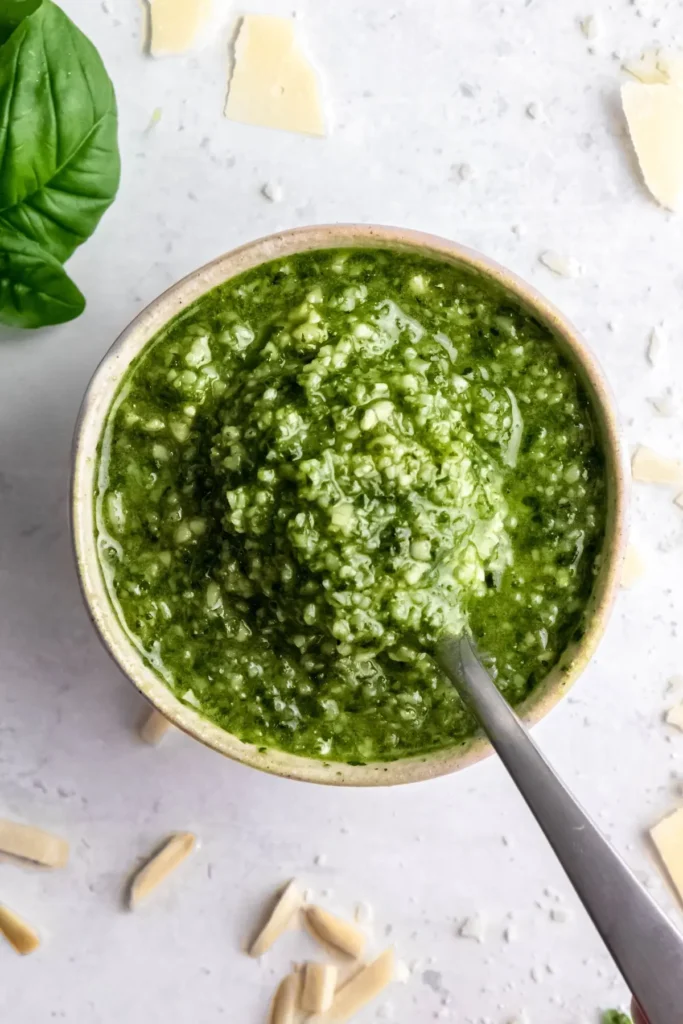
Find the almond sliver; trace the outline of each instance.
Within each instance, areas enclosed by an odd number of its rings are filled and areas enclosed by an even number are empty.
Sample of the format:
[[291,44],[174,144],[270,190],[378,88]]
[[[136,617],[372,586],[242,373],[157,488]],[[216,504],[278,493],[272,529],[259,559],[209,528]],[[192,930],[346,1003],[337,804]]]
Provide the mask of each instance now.
[[300,985],[300,976],[298,972],[294,971],[282,980],[274,996],[270,1013],[269,1024],[294,1024],[297,1014],[297,1007]]
[[282,892],[264,926],[259,933],[249,949],[249,955],[253,957],[259,957],[267,951],[287,928],[293,916],[303,906],[303,896],[296,882],[291,880]]
[[307,962],[304,969],[304,977],[301,998],[301,1009],[311,1013],[320,1013],[330,1009],[333,1003],[338,975],[338,968],[332,964],[325,964],[314,962]]
[[144,718],[139,729],[139,734],[142,740],[151,745],[157,745],[166,733],[172,726],[171,722],[157,710],[153,708]]
[[179,832],[170,836],[163,845],[143,866],[133,877],[128,894],[128,906],[133,909],[182,863],[195,847],[196,839],[194,834],[186,832]]
[[31,954],[40,944],[40,940],[36,932],[30,926],[11,910],[5,906],[0,905],[0,931],[17,952],[23,955]]
[[21,824],[8,820],[0,819],[0,853],[6,854],[48,867],[55,868],[63,867],[67,862],[69,854],[69,845],[65,840],[50,833],[34,827]]
[[388,948],[378,958],[366,966],[337,991],[332,1005],[328,1011],[310,1018],[308,1024],[344,1024],[385,989],[394,978],[394,949]]
[[306,911],[306,920],[315,937],[320,939],[327,944],[354,958],[359,958],[362,954],[365,946],[366,938],[365,934],[353,924],[337,917],[317,906],[309,906]]

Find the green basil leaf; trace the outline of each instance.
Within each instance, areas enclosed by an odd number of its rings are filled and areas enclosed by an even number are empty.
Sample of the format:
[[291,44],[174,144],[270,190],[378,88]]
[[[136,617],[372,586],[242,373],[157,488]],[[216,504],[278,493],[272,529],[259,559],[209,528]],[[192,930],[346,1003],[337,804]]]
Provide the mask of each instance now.
[[121,172],[117,142],[117,117],[114,90],[97,50],[72,22],[51,0],[43,0],[39,7],[23,18],[0,49],[0,227],[27,236],[62,262],[93,232],[100,218],[115,197]]
[[23,328],[34,328],[66,322],[80,315],[85,307],[85,299],[77,287],[70,279],[57,259],[44,251],[38,244],[26,238],[0,232],[0,323]]
[[42,0],[4,0],[0,9],[0,44],[2,44],[11,34],[17,26],[25,17],[33,12],[41,4]]

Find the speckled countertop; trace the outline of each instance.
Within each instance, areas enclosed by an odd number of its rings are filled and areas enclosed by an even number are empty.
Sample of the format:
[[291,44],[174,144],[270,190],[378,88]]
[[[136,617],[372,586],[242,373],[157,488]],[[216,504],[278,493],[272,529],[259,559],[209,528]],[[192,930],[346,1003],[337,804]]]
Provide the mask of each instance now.
[[[333,132],[323,141],[235,125],[222,117],[229,37],[240,8],[217,0],[217,31],[207,48],[186,57],[154,61],[140,54],[141,10],[136,0],[63,0],[66,9],[98,45],[115,82],[120,105],[123,180],[118,200],[68,266],[89,301],[85,314],[72,324],[32,334],[0,336],[0,800],[1,813],[55,829],[72,839],[73,857],[66,871],[48,874],[0,863],[0,897],[40,927],[46,940],[38,954],[22,960],[0,945],[0,1018],[14,1023],[165,1024],[260,1023],[274,980],[302,949],[290,938],[261,965],[242,956],[239,946],[263,896],[294,874],[342,910],[368,899],[413,971],[377,1008],[387,1019],[509,1022],[524,1009],[534,1024],[596,1022],[598,1008],[625,1003],[624,987],[519,797],[496,760],[432,783],[390,791],[333,791],[274,779],[230,763],[177,733],[156,750],[142,746],[134,732],[141,702],[100,647],[82,607],[71,558],[66,509],[70,441],[77,409],[90,374],[116,335],[145,304],[178,278],[229,247],[282,227],[335,220],[384,222],[429,230],[481,249],[537,285],[579,325],[599,355],[618,398],[628,439],[675,455],[683,436],[681,416],[658,417],[648,399],[683,385],[683,221],[655,206],[640,184],[617,105],[621,58],[683,37],[683,4],[676,2],[501,0],[299,1],[301,31],[323,72]],[[683,671],[678,625],[683,613],[683,515],[666,489],[639,486],[634,498],[633,529],[648,570],[639,586],[622,594],[599,654],[567,700],[535,731],[544,750],[657,897],[681,920],[653,862],[644,831],[680,801],[678,773],[683,771],[683,735],[662,724],[668,678]],[[196,829],[203,843],[191,866],[137,915],[120,911],[120,887],[130,864],[171,829]],[[556,277],[537,260],[548,249],[582,264],[576,279]],[[644,359],[649,331],[663,322],[669,351],[657,369]],[[478,912],[489,922],[483,943],[455,936],[459,921]],[[597,14],[602,32],[590,44],[578,29],[578,18]],[[246,9],[289,14],[292,5],[265,0]],[[260,192],[264,182],[281,184],[282,201],[270,203]],[[147,130],[155,107],[162,120]]]

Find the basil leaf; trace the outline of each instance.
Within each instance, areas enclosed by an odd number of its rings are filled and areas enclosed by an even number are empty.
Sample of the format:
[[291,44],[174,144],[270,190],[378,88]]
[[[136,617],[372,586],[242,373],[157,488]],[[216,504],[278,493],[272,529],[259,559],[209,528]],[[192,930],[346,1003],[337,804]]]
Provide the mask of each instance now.
[[26,236],[62,262],[92,233],[116,194],[120,174],[115,97],[113,87],[96,48],[51,0],[43,0],[39,7],[24,17],[0,49],[0,227]]
[[0,44],[4,42],[11,34],[17,26],[26,16],[34,11],[40,4],[43,0],[3,0],[3,4],[0,10]]
[[66,322],[80,315],[85,307],[85,299],[77,287],[70,279],[57,259],[44,251],[38,244],[26,238],[0,232],[0,323],[23,328],[34,328]]

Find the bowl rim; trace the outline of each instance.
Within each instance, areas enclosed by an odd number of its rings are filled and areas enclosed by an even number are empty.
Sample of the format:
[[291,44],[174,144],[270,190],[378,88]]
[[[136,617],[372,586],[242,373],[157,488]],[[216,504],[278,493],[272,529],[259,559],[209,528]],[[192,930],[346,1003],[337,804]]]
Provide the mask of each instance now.
[[241,763],[283,777],[316,783],[355,786],[393,785],[421,781],[460,770],[492,754],[491,745],[480,735],[446,749],[392,761],[353,765],[297,755],[244,742],[181,702],[142,658],[118,618],[108,596],[96,552],[94,525],[94,488],[98,444],[109,408],[123,376],[135,357],[160,328],[205,292],[249,269],[277,258],[318,249],[361,247],[411,251],[469,269],[496,282],[549,328],[585,386],[601,436],[608,483],[608,506],[602,564],[590,599],[584,635],[567,649],[557,665],[518,711],[527,725],[534,725],[560,701],[589,661],[603,633],[617,591],[627,532],[628,462],[611,393],[597,359],[574,326],[551,302],[511,271],[477,251],[444,238],[406,228],[358,224],[331,224],[294,228],[259,238],[225,253],[182,278],[145,307],[119,335],[95,369],[84,396],[76,424],[73,443],[70,506],[71,532],[80,588],[91,619],[107,651],[139,692],[177,727],[213,749]]

